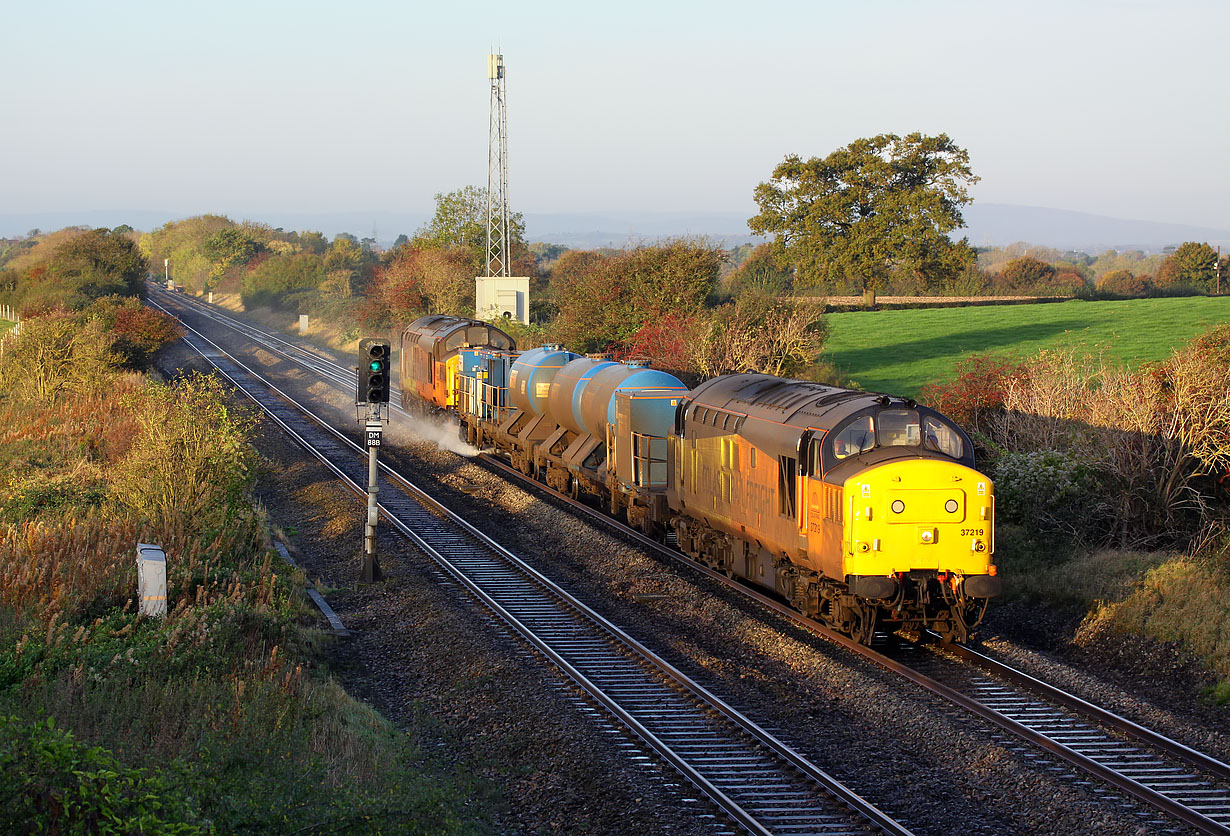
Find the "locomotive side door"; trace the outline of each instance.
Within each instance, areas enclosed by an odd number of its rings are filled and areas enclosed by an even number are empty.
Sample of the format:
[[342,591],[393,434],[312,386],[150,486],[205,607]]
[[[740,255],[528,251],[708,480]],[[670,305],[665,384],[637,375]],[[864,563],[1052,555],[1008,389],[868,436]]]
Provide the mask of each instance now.
[[842,489],[826,482],[823,476],[822,459],[822,447],[831,437],[822,431],[816,430],[809,439],[809,446],[806,451],[807,471],[805,502],[807,517],[806,535],[808,556],[814,567],[829,577],[841,578],[843,569],[842,526]]
[[810,459],[813,431],[808,429],[801,434],[796,450],[796,457],[798,472],[798,496],[796,503],[798,510],[797,519],[800,538],[806,538],[809,530],[811,477]]

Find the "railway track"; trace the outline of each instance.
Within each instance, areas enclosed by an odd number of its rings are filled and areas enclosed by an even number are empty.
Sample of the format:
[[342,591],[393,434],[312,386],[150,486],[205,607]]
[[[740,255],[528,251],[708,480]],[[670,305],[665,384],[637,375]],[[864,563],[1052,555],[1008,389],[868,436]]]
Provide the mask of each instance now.
[[[878,832],[908,836],[910,831],[588,607],[385,465],[380,472],[380,511],[387,521],[433,560],[441,570],[563,674],[593,702],[684,777],[732,821],[754,834],[860,834]],[[363,450],[185,323],[186,342],[359,495],[365,495],[366,455]]]
[[[587,516],[667,558],[678,562],[754,599],[778,615],[885,668],[983,720],[1031,747],[1034,752],[1059,760],[1070,767],[1097,778],[1143,805],[1142,816],[1156,811],[1211,836],[1230,836],[1230,765],[1184,745],[968,647],[940,645],[935,636],[916,643],[903,642],[890,652],[885,635],[870,648],[855,642],[754,589],[688,559],[671,546],[659,542],[589,506],[526,477],[500,459],[488,455],[487,462],[512,478],[532,484]],[[1164,827],[1165,820],[1151,817],[1147,824]]]
[[[754,599],[778,615],[885,668],[978,717],[1042,753],[1101,780],[1144,805],[1208,835],[1230,836],[1230,765],[1184,745],[972,649],[958,645],[940,646],[935,636],[918,643],[902,642],[894,651],[884,651],[886,636],[872,647],[863,646],[759,592],[689,560],[668,544],[663,544],[589,506],[531,480],[499,459],[488,455],[487,462],[509,476],[534,485],[596,521],[613,528],[639,544]],[[1154,818],[1148,824],[1165,825],[1164,821]]]
[[1108,785],[1204,834],[1230,834],[1230,766],[1147,728],[1036,679],[971,648],[924,646],[905,643],[888,657],[891,663],[905,665],[907,675],[932,691],[964,707],[1004,731],[1032,744],[1048,755],[1105,781]]
[[[956,647],[939,649],[929,642],[905,643],[890,653],[859,645],[786,607],[779,602],[686,559],[678,551],[621,524],[597,510],[526,477],[499,458],[487,455],[484,461],[509,477],[530,485],[639,544],[749,596],[777,614],[905,678],[950,703],[978,717],[999,734],[1010,735],[1020,742],[1013,747],[1042,762],[1063,764],[1137,801],[1139,814],[1151,828],[1173,826],[1178,821],[1201,833],[1230,836],[1230,766],[967,648]],[[318,372],[340,385],[345,377],[335,365],[331,373]],[[244,324],[245,334],[265,333]],[[268,346],[286,342],[275,336]]]

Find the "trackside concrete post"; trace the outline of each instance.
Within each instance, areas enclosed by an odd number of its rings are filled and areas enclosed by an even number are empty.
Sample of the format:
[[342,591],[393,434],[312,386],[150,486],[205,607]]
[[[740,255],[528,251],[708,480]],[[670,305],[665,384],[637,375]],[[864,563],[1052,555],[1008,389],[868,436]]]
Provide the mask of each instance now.
[[162,548],[156,545],[137,543],[138,588],[139,610],[141,615],[164,618],[167,614],[167,597],[166,558]]

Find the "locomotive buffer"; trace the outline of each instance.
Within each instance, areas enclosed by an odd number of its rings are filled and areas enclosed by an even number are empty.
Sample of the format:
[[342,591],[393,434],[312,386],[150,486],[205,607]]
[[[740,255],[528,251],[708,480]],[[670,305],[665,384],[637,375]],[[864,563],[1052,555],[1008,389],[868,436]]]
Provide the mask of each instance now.
[[389,402],[390,384],[391,351],[389,342],[375,339],[363,339],[360,343],[360,365],[357,370],[356,406],[359,420],[365,426],[365,444],[368,454],[367,514],[364,529],[364,556],[360,579],[363,583],[373,583],[383,579],[375,548],[376,527],[378,520],[377,452],[381,444],[383,423],[387,421],[387,406]]

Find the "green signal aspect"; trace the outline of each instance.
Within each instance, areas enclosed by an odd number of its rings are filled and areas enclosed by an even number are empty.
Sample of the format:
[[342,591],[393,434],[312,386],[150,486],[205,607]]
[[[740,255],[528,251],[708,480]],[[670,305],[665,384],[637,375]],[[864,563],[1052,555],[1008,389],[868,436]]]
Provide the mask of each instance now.
[[373,361],[369,364],[372,371],[381,371],[383,366],[382,362],[378,361]]

